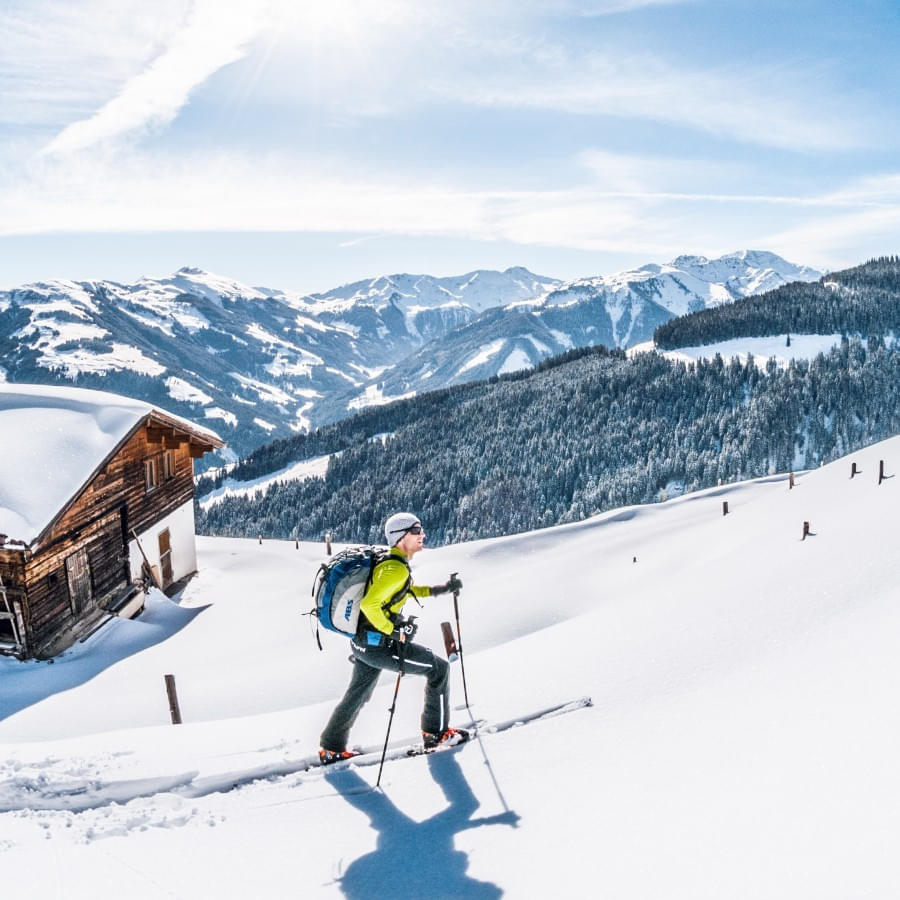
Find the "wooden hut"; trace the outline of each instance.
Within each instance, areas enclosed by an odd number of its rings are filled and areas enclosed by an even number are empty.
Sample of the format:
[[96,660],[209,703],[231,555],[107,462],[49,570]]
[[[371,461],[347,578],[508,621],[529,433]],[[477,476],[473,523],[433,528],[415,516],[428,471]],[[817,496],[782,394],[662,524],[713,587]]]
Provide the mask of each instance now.
[[0,651],[23,657],[53,656],[114,614],[134,615],[143,605],[141,586],[150,580],[162,589],[196,571],[193,460],[225,444],[214,432],[145,403],[108,393],[73,388],[0,383]]

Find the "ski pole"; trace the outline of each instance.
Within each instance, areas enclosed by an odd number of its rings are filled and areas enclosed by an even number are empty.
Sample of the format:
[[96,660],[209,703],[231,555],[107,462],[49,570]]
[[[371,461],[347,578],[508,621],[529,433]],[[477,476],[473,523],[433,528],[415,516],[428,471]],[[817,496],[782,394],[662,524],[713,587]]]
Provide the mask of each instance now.
[[[390,713],[389,720],[375,787],[379,787],[389,741],[389,737],[394,716],[399,691],[400,681],[404,674],[403,669],[405,650],[405,634],[399,642],[398,653],[398,658],[399,668],[395,686],[392,704],[389,711]],[[411,617],[409,621],[414,621],[415,617]]]
[[[458,652],[460,661],[464,693],[465,704],[471,718],[475,720],[471,711],[468,697],[464,663],[463,646],[461,635],[458,600],[459,594],[459,590],[454,590],[453,594],[454,602],[454,611],[456,623]],[[458,573],[451,573],[451,580],[457,577]]]

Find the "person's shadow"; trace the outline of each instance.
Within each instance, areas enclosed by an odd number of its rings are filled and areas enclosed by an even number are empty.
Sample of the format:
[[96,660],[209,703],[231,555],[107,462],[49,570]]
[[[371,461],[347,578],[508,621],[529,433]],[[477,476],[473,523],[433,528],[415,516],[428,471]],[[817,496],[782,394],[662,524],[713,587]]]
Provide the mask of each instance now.
[[427,757],[431,773],[449,803],[448,807],[423,822],[417,822],[399,810],[385,793],[374,789],[351,768],[325,775],[328,780],[349,803],[368,816],[378,834],[377,849],[349,863],[338,882],[346,897],[369,900],[373,897],[422,899],[430,896],[444,898],[460,897],[493,900],[502,896],[503,891],[495,884],[474,879],[467,875],[468,856],[454,847],[454,835],[466,829],[492,825],[516,825],[520,817],[511,811],[487,817],[472,818],[479,804],[453,753],[439,753]]

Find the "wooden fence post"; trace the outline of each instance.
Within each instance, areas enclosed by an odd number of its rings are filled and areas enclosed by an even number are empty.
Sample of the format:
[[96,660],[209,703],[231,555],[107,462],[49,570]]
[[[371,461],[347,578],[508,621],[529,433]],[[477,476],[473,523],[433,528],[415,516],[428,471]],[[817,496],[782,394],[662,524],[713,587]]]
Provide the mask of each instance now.
[[879,471],[878,484],[880,485],[884,479],[884,460],[879,460]]
[[803,531],[802,540],[806,540],[805,539],[810,533],[810,525],[809,521],[803,521]]
[[857,467],[857,463],[853,461],[851,468],[851,480],[858,472]]
[[793,472],[791,472],[789,478],[789,489],[793,489],[795,485],[795,477]]
[[728,502],[729,501],[723,501],[723,516],[727,515],[729,511]]
[[259,545],[262,545],[263,542],[261,533],[260,535],[259,533],[258,539]]
[[182,724],[182,720],[180,710],[175,683],[174,675],[166,674],[164,677],[169,704],[172,723],[174,725]]

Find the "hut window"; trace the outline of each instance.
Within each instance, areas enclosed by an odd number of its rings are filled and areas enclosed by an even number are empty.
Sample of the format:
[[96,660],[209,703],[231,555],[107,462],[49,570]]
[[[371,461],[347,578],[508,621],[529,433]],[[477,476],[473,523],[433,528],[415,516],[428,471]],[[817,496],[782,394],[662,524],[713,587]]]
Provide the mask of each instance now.
[[144,464],[145,470],[145,483],[146,491],[149,492],[156,488],[158,484],[158,460],[154,457],[145,460]]
[[175,454],[175,450],[166,450],[163,459],[163,476],[164,480],[169,480],[175,476],[176,465]]
[[19,642],[15,622],[11,614],[7,614],[0,605],[0,643],[7,644],[18,644]]

